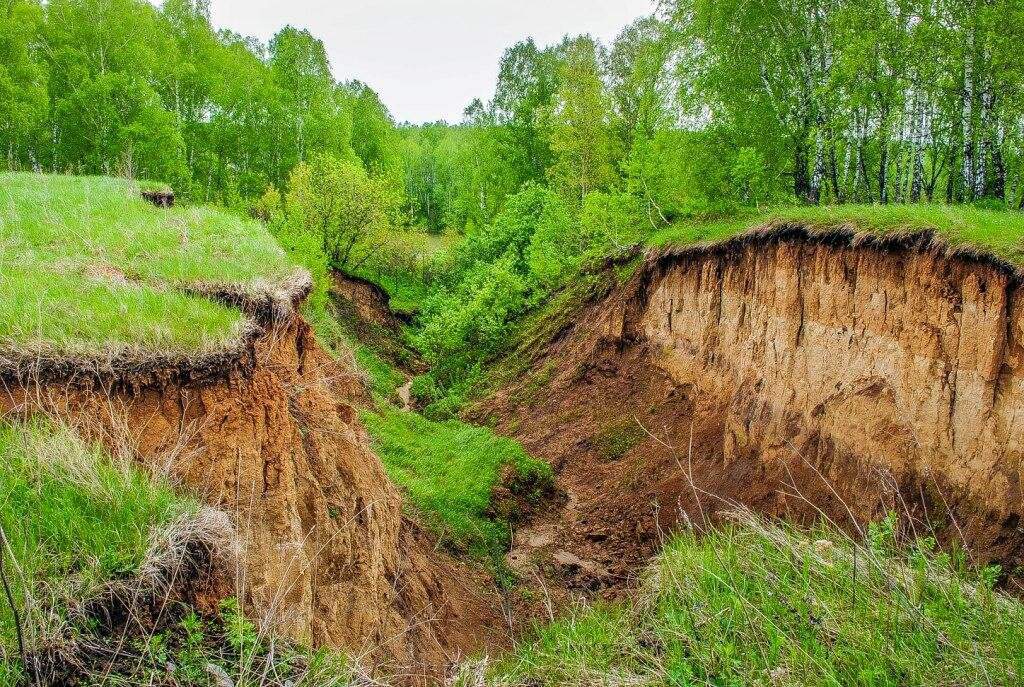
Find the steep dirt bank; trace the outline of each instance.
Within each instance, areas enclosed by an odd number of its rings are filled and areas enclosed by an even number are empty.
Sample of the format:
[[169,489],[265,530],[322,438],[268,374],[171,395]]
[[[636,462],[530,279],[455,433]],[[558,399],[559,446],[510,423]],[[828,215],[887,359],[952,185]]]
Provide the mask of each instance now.
[[402,329],[408,322],[392,310],[388,293],[378,285],[361,278],[334,272],[330,294],[330,306],[335,317],[353,340],[370,348],[392,365],[409,374],[413,374],[425,371],[426,367],[406,340]]
[[988,256],[948,250],[929,233],[883,238],[781,225],[718,244],[652,254],[628,283],[605,300],[583,307],[574,324],[539,353],[534,373],[551,379],[543,393],[523,394],[529,379],[490,398],[477,412],[497,415],[502,429],[522,440],[530,452],[553,462],[569,502],[517,536],[516,561],[535,561],[569,586],[616,591],[680,519],[700,524],[717,510],[739,501],[770,514],[807,522],[824,514],[852,532],[890,508],[904,514],[907,529],[963,541],[984,560],[1000,561],[1012,576],[1024,557],[1024,531],[1020,530],[1024,402],[1024,314],[1019,274],[1014,268]]
[[244,547],[233,587],[254,614],[294,639],[339,648],[393,667],[435,672],[463,652],[479,648],[487,639],[481,627],[500,627],[489,599],[483,597],[472,573],[433,551],[427,538],[402,516],[402,500],[370,449],[352,404],[359,384],[351,370],[342,368],[319,348],[308,326],[299,316],[269,317],[241,363],[226,366],[213,374],[191,375],[182,369],[166,375],[155,368],[132,380],[89,374],[71,381],[52,376],[37,384],[7,388],[0,396],[0,411],[22,413],[45,410],[76,422],[118,450],[129,450],[157,470],[165,467],[188,488],[197,491],[206,501],[234,514]]

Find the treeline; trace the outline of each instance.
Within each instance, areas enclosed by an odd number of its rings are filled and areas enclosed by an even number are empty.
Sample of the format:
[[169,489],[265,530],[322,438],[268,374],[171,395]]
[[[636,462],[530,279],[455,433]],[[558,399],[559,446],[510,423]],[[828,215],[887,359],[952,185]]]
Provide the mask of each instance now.
[[399,194],[402,181],[401,142],[388,112],[371,89],[359,82],[339,83],[333,78],[323,44],[307,31],[285,27],[266,45],[228,31],[215,31],[210,24],[208,0],[168,0],[158,9],[143,0],[4,0],[0,5],[0,155],[7,167],[55,172],[121,174],[168,182],[179,192],[201,201],[234,205],[261,195],[269,186],[282,187],[298,162],[320,156],[357,163],[372,175],[388,179]]
[[1009,0],[671,0],[656,14],[628,26],[609,47],[582,36],[543,48],[525,40],[505,52],[492,102],[471,104],[461,127],[434,125],[405,129],[406,186],[413,212],[432,228],[486,223],[494,216],[506,196],[527,182],[547,184],[569,198],[594,190],[621,189],[642,198],[657,221],[768,203],[844,203],[975,202],[1024,208],[1024,2]]
[[542,305],[586,265],[642,240],[653,230],[685,218],[727,215],[749,207],[802,203],[977,203],[1005,208],[1024,208],[1024,2],[1006,0],[666,0],[655,14],[632,23],[609,46],[582,35],[543,48],[530,39],[511,47],[503,57],[493,100],[472,102],[459,126],[440,124],[402,128],[407,211],[432,230],[454,228],[466,232],[424,306],[416,342],[432,369],[412,387],[429,412],[441,416],[455,412],[484,378],[488,364],[513,341],[524,314]]

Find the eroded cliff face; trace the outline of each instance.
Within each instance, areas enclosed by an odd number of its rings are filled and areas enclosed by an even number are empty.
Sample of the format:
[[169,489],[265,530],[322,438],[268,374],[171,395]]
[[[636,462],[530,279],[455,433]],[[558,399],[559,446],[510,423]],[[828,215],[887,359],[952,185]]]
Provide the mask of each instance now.
[[[552,342],[542,356],[545,365],[557,362],[547,398],[524,407],[516,388],[501,392],[484,405],[532,451],[552,461],[572,506],[553,517],[554,538],[598,572],[579,583],[594,588],[620,586],[629,575],[622,562],[637,564],[656,550],[662,534],[683,520],[693,523],[738,503],[769,514],[805,522],[825,516],[853,532],[890,509],[903,514],[907,529],[963,541],[985,560],[999,561],[1010,571],[1024,560],[1024,533],[1019,528],[1024,450],[1024,308],[1017,269],[991,257],[948,249],[928,233],[883,239],[840,232],[816,234],[797,227],[775,227],[719,244],[651,254],[627,285],[582,311],[574,328]],[[622,455],[609,455],[609,437],[629,447]]]
[[242,541],[241,564],[234,587],[251,612],[289,637],[314,645],[341,648],[366,661],[420,673],[437,672],[461,652],[479,648],[485,633],[473,633],[497,611],[472,583],[473,576],[453,561],[433,553],[429,542],[402,516],[402,500],[372,452],[351,401],[361,392],[352,371],[335,362],[320,349],[302,318],[293,317],[277,324],[255,342],[255,360],[250,369],[233,370],[222,380],[175,386],[152,386],[129,389],[118,383],[84,389],[57,383],[14,390],[0,396],[0,410],[27,412],[43,410],[71,419],[118,450],[129,450],[154,469],[166,468],[186,488],[234,516]]
[[[973,503],[997,517],[1015,521],[1022,508],[1020,485],[1024,431],[1024,374],[1021,343],[1024,321],[1016,278],[998,265],[951,256],[942,252],[841,245],[803,240],[740,243],[721,249],[656,259],[640,306],[628,324],[650,342],[652,359],[679,384],[691,384],[706,401],[718,406],[723,427],[722,461],[756,459],[766,465],[789,463],[795,455],[840,487],[849,478],[899,485],[908,481],[932,486],[954,503]],[[860,497],[850,507],[867,517],[876,506]]]

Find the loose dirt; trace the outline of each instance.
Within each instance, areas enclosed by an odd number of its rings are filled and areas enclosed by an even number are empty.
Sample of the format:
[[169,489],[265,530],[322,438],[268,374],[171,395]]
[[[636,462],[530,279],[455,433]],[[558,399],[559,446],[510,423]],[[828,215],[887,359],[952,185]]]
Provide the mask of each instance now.
[[[652,255],[629,282],[606,298],[583,306],[571,326],[535,352],[533,372],[480,404],[470,415],[520,440],[531,454],[549,460],[567,497],[518,531],[508,563],[520,571],[542,577],[544,592],[556,602],[581,594],[617,597],[675,527],[706,527],[722,510],[742,505],[772,516],[808,523],[825,517],[854,534],[890,509],[900,513],[905,535],[935,534],[942,543],[963,542],[979,561],[1001,562],[1011,586],[1024,555],[1024,533],[1019,529],[1024,426],[1024,308],[1015,271],[986,256],[951,253],[929,235],[911,235],[884,243],[840,232],[822,236],[792,226],[723,244]],[[539,392],[525,393],[539,379],[549,380]]]

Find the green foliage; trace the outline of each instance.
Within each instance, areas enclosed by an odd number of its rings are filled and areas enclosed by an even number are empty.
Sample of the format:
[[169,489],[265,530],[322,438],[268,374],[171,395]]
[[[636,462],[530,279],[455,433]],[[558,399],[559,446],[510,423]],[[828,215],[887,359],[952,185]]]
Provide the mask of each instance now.
[[[156,531],[169,525],[176,518],[197,508],[192,501],[176,496],[164,480],[144,474],[127,460],[115,459],[82,440],[68,428],[37,420],[24,424],[0,423],[0,504],[0,523],[9,541],[14,561],[6,561],[24,626],[32,637],[53,637],[68,620],[68,611],[104,583],[139,569]],[[0,645],[7,656],[16,656],[15,629],[8,604],[0,602]],[[17,667],[0,660],[0,677]]]
[[636,421],[631,419],[603,428],[593,437],[593,444],[599,455],[606,460],[617,460],[624,457],[644,439],[646,435],[643,429]]
[[389,113],[373,91],[361,83],[340,84],[332,77],[324,45],[307,31],[286,26],[266,44],[212,27],[208,3],[200,0],[167,0],[159,9],[144,0],[10,0],[0,11],[0,153],[8,167],[92,174],[138,174],[171,182],[179,194],[235,206],[258,196],[268,186],[282,187],[296,164],[322,154],[358,163],[374,174],[386,178],[392,194],[401,195],[400,141]]
[[55,113],[64,129],[54,153],[54,169],[74,169],[88,173],[112,174],[119,171],[135,176],[165,180],[175,186],[187,188],[188,174],[186,167],[184,140],[175,116],[164,109],[156,92],[142,80],[128,74],[107,73],[81,83],[75,91],[61,102]]
[[554,160],[546,171],[553,187],[576,207],[592,191],[607,190],[617,181],[614,165],[617,153],[614,148],[608,120],[610,108],[598,61],[598,45],[588,37],[580,37],[569,42],[560,65],[559,86],[550,118],[551,122],[550,145]]
[[430,384],[421,386],[430,414],[439,417],[450,415],[471,395],[486,363],[507,350],[515,339],[522,316],[575,276],[586,263],[615,253],[643,239],[645,216],[640,200],[626,193],[589,192],[578,211],[564,197],[533,183],[508,199],[505,207],[490,224],[469,234],[451,253],[451,263],[434,294],[426,302],[420,317],[415,343],[431,367]]
[[[677,55],[670,81],[689,117],[699,118],[734,150],[755,149],[763,160],[770,196],[783,191],[805,202],[914,202],[944,198],[951,203],[986,197],[1019,206],[1024,190],[1005,166],[1009,158],[1017,159],[1021,139],[1001,134],[1008,122],[1019,122],[1024,102],[1024,59],[1010,44],[1021,39],[1021,4],[1012,0],[967,4],[954,0],[906,2],[897,8],[876,0],[822,4],[810,0],[750,4],[732,1],[676,0],[667,4],[667,35]],[[989,97],[996,92],[1008,94],[1003,99]]]
[[448,386],[460,380],[484,359],[502,350],[508,336],[510,326],[526,307],[526,285],[522,277],[514,268],[514,256],[508,255],[473,272],[452,291],[439,291],[425,306],[422,317],[423,325],[417,335],[418,347],[432,367],[432,375],[441,385]]
[[220,284],[255,294],[292,276],[297,269],[268,233],[257,224],[227,213],[201,207],[157,208],[141,199],[138,185],[121,179],[14,174],[0,174],[0,238],[6,248],[0,256],[0,281],[4,295],[0,308],[0,346],[23,350],[57,350],[67,353],[118,352],[136,350],[195,353],[222,347],[240,334],[243,322],[240,312],[187,292],[199,284]]
[[0,154],[7,158],[8,163],[26,158],[44,134],[48,106],[47,83],[47,71],[33,45],[43,21],[43,9],[40,3],[33,1],[12,1],[7,3],[5,13],[0,13]]
[[284,215],[292,230],[311,235],[317,239],[331,266],[338,270],[356,269],[364,263],[381,242],[380,236],[394,212],[395,201],[383,179],[369,176],[359,163],[342,161],[329,156],[319,156],[310,163],[299,163],[291,173],[284,205]]
[[264,222],[292,260],[306,268],[313,277],[314,287],[305,305],[305,311],[325,344],[330,345],[332,337],[330,318],[326,310],[333,269],[354,271],[366,265],[380,250],[397,203],[394,195],[383,178],[369,176],[358,161],[344,161],[328,155],[318,155],[311,163],[301,162],[291,172],[285,194],[270,186],[250,207],[252,214]]
[[528,456],[516,441],[497,436],[485,428],[471,426],[456,420],[433,422],[417,414],[385,406],[377,412],[365,412],[362,418],[373,439],[373,445],[391,479],[405,490],[416,509],[439,534],[445,544],[455,550],[499,562],[511,539],[509,523],[492,517],[492,492],[499,484],[504,470],[511,473],[511,481],[536,489],[538,485],[550,485],[553,477],[549,466]]
[[669,542],[650,569],[632,603],[581,609],[547,627],[491,668],[487,684],[589,685],[598,682],[681,685],[851,685],[964,685],[1017,684],[1024,669],[1024,604],[992,589],[990,571],[979,575],[951,564],[948,556],[932,554],[929,543],[898,551],[887,537],[885,546],[855,544],[840,533],[823,527],[809,534],[743,514],[741,522],[700,536],[685,532]]

